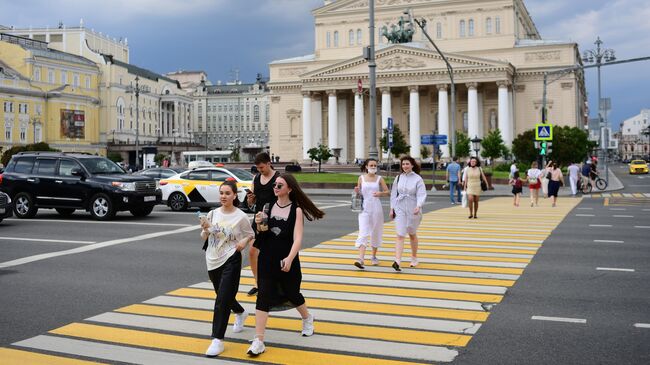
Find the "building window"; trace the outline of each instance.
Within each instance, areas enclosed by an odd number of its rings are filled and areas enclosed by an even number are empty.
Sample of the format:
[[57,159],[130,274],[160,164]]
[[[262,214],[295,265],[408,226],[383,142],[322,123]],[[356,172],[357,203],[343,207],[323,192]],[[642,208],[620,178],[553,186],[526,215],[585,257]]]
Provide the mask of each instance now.
[[13,113],[13,103],[11,102],[4,102],[4,112],[7,113]]
[[362,43],[362,33],[361,29],[357,29],[357,34],[356,38],[357,37],[356,41],[357,45],[361,45]]
[[79,74],[75,73],[73,75],[73,86],[75,87],[79,87],[80,85],[80,78]]
[[258,105],[254,105],[253,110],[253,121],[257,123],[259,122],[259,107]]
[[354,31],[353,30],[349,30],[349,46],[353,46],[355,42],[354,33]]
[[54,69],[48,69],[48,83],[49,83],[53,84],[55,81],[55,73]]
[[11,141],[12,139],[12,123],[8,122],[6,122],[5,125],[5,140],[7,141]]
[[498,17],[495,17],[495,32],[496,34],[500,34],[501,32],[501,28],[500,17],[496,16]]
[[334,47],[339,47],[339,33],[340,32],[336,31],[334,33]]
[[474,36],[474,21],[473,19],[469,19],[468,24],[468,34],[470,37]]
[[86,75],[85,82],[85,86],[88,90],[91,86],[91,77],[90,75]]
[[329,48],[331,47],[331,34],[328,30],[328,32],[326,32],[326,47]]
[[65,84],[64,85],[68,83],[67,78],[67,72],[65,71],[61,71],[61,84]]
[[465,37],[465,20],[461,20],[460,23],[460,27],[459,31],[460,37]]
[[436,37],[437,39],[441,39],[442,37],[442,25],[439,21],[436,25]]
[[41,80],[41,68],[39,67],[34,67],[34,81],[40,82]]
[[21,125],[20,130],[20,135],[19,135],[21,143],[22,142],[26,142],[27,130],[27,126],[25,125]]
[[28,104],[19,103],[19,114],[27,114],[28,112]]
[[486,34],[491,34],[492,32],[492,20],[489,16],[486,20]]
[[466,134],[468,131],[468,112],[463,112],[462,116],[463,120],[463,130]]
[[270,105],[267,104],[265,107],[265,121],[268,123],[270,119]]

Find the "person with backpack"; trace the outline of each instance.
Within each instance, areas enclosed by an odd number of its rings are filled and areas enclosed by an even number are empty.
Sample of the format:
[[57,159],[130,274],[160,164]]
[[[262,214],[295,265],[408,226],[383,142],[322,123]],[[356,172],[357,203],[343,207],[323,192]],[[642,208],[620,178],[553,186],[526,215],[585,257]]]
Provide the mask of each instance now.
[[541,187],[541,179],[542,171],[538,168],[538,164],[535,160],[531,165],[531,168],[527,172],[527,176],[528,184],[530,192],[530,207],[538,206],[539,196],[539,191]]
[[512,187],[512,193],[514,196],[513,205],[516,207],[520,206],[519,205],[523,187],[523,180],[520,178],[519,171],[514,171],[512,177],[509,181],[509,183]]

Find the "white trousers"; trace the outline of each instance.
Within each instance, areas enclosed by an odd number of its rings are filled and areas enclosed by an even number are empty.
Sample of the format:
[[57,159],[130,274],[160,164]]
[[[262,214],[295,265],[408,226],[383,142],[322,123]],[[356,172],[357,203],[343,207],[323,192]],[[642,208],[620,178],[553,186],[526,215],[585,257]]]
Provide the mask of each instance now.
[[572,195],[576,195],[577,193],[577,182],[578,182],[577,178],[571,176],[569,177],[571,189],[572,191]]
[[384,218],[383,211],[380,210],[375,212],[362,212],[358,215],[359,227],[359,233],[355,245],[357,248],[362,246],[369,247],[369,242],[372,247],[376,248],[381,247],[383,231],[383,222]]

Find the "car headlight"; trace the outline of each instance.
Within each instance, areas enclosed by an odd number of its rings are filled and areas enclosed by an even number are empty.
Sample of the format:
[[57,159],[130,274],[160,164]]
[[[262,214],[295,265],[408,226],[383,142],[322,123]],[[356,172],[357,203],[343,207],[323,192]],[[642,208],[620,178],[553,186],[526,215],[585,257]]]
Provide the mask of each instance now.
[[112,182],[111,185],[120,189],[124,191],[135,191],[135,183],[133,182]]

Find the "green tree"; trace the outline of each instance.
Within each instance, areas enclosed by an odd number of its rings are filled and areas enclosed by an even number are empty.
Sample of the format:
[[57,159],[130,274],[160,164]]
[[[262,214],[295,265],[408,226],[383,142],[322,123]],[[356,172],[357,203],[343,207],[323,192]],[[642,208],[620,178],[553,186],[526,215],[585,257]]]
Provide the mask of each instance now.
[[318,147],[313,147],[307,151],[309,156],[311,160],[315,160],[318,161],[318,171],[320,174],[321,170],[322,161],[326,161],[333,156],[330,149],[325,145],[319,143]]
[[232,151],[231,156],[230,156],[233,161],[238,162],[240,161],[240,148],[238,147],[234,147]]
[[482,148],[481,155],[492,160],[494,160],[504,156],[508,153],[508,149],[504,143],[499,129],[496,129],[489,132],[487,136],[483,139],[482,144]]
[[461,132],[456,132],[456,140],[455,151],[456,155],[460,158],[467,157],[470,155],[470,139],[465,133]]
[[15,146],[5,151],[0,159],[0,162],[5,166],[7,165],[13,155],[19,152],[32,151],[41,151],[58,152],[59,150],[51,148],[47,143],[43,142],[39,142],[39,143],[20,146]]
[[512,147],[512,152],[518,161],[528,165],[532,162],[537,160],[538,153],[534,146],[535,138],[535,129],[524,131],[524,132],[520,134],[513,140]]
[[585,130],[575,127],[562,126],[562,127],[553,127],[553,137],[551,151],[548,158],[556,162],[561,166],[567,166],[573,162],[578,162],[584,160],[593,147],[595,147],[595,142],[589,141],[587,132]]
[[114,162],[119,162],[123,161],[122,155],[116,152],[111,152],[107,154],[107,158]]
[[170,160],[171,158],[168,156],[162,153],[158,153],[154,158],[156,165],[161,166],[163,165],[163,161],[166,159]]
[[[393,136],[393,146],[390,151],[393,156],[397,157],[403,154],[408,154],[410,151],[410,145],[407,144],[405,137],[398,125],[394,125]],[[380,141],[380,147],[384,152],[388,152],[388,129],[384,129],[383,136]]]
[[431,153],[428,148],[427,146],[422,145],[421,148],[420,152],[422,160],[423,159],[427,159],[429,156],[430,158]]

